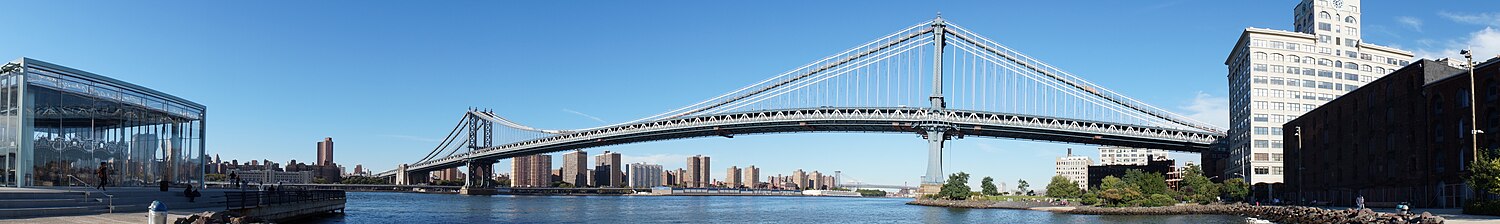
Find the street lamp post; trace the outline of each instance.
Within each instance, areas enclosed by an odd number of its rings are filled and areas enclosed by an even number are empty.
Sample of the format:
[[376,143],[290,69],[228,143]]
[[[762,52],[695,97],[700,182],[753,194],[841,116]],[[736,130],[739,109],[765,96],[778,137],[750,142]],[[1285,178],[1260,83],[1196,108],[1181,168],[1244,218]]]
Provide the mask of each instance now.
[[1472,176],[1473,164],[1479,160],[1480,155],[1478,152],[1478,135],[1484,133],[1479,129],[1477,121],[1477,104],[1475,86],[1475,65],[1473,61],[1473,57],[1470,50],[1463,50],[1459,53],[1465,56],[1468,65],[1470,86],[1469,105],[1471,112],[1471,121],[1469,124],[1471,128],[1471,136],[1472,144],[1471,153],[1473,153],[1473,158],[1468,167]]

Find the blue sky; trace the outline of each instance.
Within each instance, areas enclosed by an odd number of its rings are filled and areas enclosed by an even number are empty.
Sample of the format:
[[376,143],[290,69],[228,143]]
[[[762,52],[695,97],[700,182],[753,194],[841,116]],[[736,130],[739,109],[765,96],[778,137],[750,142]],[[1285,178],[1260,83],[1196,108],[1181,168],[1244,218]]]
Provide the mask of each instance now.
[[[114,77],[208,105],[208,148],[227,159],[313,160],[316,140],[335,138],[337,162],[383,170],[414,161],[432,148],[467,107],[487,107],[506,117],[536,127],[559,129],[590,127],[649,116],[721,94],[928,19],[939,11],[952,22],[1089,80],[1154,105],[1221,125],[1227,123],[1227,89],[1223,60],[1245,26],[1291,30],[1295,1],[949,1],[916,3],[887,1],[623,2],[530,2],[464,1],[427,3],[346,1],[130,2],[41,1],[8,3],[0,21],[7,21],[0,44],[0,58],[30,57]],[[913,134],[784,134],[664,141],[590,149],[620,151],[627,162],[652,161],[677,169],[688,155],[712,155],[715,177],[730,165],[761,167],[763,175],[785,174],[795,169],[845,172],[851,179],[880,184],[916,184],[925,166],[925,143]],[[1474,46],[1480,56],[1500,54],[1500,19],[1500,2],[1463,0],[1430,5],[1369,0],[1363,8],[1365,42],[1397,47],[1426,56],[1451,56],[1460,48]],[[970,138],[951,142],[945,169],[995,177],[1010,186],[1023,177],[1039,187],[1052,175],[1053,159],[1073,147],[1078,154],[1097,156],[1093,146],[996,139]],[[1194,154],[1174,154],[1177,159],[1198,160]]]

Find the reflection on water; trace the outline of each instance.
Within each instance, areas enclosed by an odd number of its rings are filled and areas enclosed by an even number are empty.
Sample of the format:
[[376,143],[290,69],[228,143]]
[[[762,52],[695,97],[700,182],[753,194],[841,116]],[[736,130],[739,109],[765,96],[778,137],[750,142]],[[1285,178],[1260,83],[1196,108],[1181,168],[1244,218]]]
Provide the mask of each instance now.
[[1119,216],[1073,215],[1036,211],[996,209],[960,209],[904,205],[909,199],[874,198],[706,196],[472,196],[431,194],[350,192],[345,215],[310,220],[318,223],[487,223],[491,222],[516,223],[560,222],[565,223],[593,222],[618,223],[839,223],[1195,223],[1245,223],[1244,218],[1233,216],[1204,215],[1166,216]]

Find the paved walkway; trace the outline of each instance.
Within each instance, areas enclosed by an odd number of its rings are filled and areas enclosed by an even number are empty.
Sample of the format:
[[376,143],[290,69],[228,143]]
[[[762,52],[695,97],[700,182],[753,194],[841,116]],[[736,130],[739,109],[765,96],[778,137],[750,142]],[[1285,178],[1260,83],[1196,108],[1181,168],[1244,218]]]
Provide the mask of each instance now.
[[[44,217],[20,219],[0,220],[0,224],[21,223],[42,223],[73,224],[111,224],[115,223],[124,224],[128,223],[131,224],[146,223],[148,213],[143,212],[137,213],[113,213],[89,215],[69,216]],[[167,220],[170,223],[179,218],[184,218],[199,213],[207,211],[221,211],[212,209],[198,209],[196,210],[169,211],[169,216]]]
[[[1462,213],[1462,209],[1456,208],[1452,208],[1450,209],[1413,209],[1413,213],[1419,214],[1423,212],[1427,212],[1444,218],[1447,223],[1491,223],[1500,224],[1500,216],[1470,215]],[[1369,208],[1375,212],[1388,213],[1396,213],[1400,211],[1394,208],[1393,208]],[[1319,207],[1324,209],[1343,210],[1351,207]]]

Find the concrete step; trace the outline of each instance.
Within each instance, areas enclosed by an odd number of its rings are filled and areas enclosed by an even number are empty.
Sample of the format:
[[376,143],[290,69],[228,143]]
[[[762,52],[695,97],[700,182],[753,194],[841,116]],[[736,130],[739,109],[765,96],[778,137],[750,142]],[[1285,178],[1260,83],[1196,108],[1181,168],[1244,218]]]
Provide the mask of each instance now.
[[0,199],[45,199],[68,198],[83,198],[85,194],[84,192],[0,192]]

